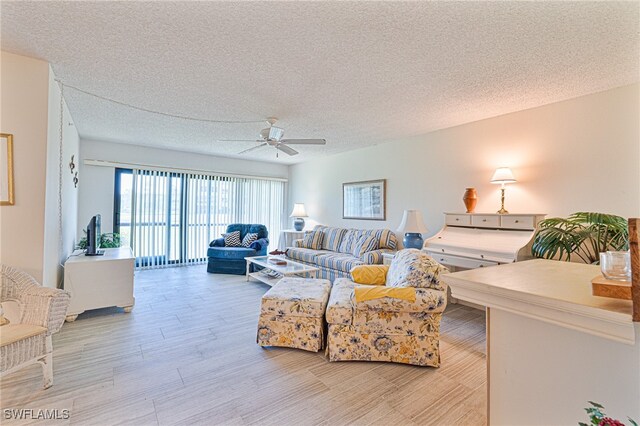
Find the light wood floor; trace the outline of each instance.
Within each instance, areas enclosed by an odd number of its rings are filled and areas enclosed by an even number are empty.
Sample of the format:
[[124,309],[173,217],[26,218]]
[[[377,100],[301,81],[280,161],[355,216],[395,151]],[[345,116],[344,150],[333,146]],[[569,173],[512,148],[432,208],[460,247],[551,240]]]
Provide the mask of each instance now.
[[[484,312],[459,305],[450,305],[443,318],[441,344],[442,365],[439,369],[373,362],[329,363],[323,354],[280,348],[262,349],[254,342],[260,299],[269,286],[237,276],[207,274],[204,265],[136,272],[135,285],[136,307],[130,315],[115,308],[84,313],[73,323],[67,323],[54,338],[54,387],[42,391],[40,369],[36,365],[4,378],[0,387],[1,409],[70,409],[70,420],[52,420],[52,424],[138,425],[197,424],[308,424],[485,425],[486,384]],[[2,424],[11,424],[1,411]]]

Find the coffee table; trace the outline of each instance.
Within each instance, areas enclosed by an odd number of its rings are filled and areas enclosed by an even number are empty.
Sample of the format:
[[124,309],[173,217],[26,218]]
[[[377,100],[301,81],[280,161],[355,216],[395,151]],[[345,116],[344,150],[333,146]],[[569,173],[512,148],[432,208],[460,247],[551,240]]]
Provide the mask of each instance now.
[[[313,278],[317,278],[317,271],[320,269],[314,266],[299,263],[279,256],[258,256],[256,257],[246,257],[246,278],[249,282],[250,277],[272,286],[285,276],[290,276],[301,275],[306,276],[309,274],[313,273]],[[250,272],[250,266],[252,263],[274,272],[273,276],[267,275],[263,272],[264,270],[256,272]],[[279,265],[269,262],[269,258],[274,258],[283,260],[288,263],[285,265]]]

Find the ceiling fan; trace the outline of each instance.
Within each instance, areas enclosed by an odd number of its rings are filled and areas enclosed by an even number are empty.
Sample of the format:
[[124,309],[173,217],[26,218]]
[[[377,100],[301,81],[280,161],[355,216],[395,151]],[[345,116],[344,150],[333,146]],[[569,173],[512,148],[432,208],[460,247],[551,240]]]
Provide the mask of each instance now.
[[[284,129],[274,126],[278,119],[274,117],[269,117],[266,121],[270,126],[260,131],[260,138],[254,141],[258,144],[240,152],[237,154],[244,154],[257,149],[267,146],[274,147],[276,150],[276,157],[278,157],[278,153],[281,151],[291,156],[299,154],[300,153],[288,145],[326,145],[326,139],[283,139],[284,133]],[[224,141],[235,141],[248,142],[254,140],[221,140]]]

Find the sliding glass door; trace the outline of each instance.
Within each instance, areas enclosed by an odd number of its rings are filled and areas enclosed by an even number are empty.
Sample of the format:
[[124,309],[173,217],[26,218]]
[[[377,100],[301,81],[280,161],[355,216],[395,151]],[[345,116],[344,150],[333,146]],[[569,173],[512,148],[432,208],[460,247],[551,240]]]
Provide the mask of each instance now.
[[260,223],[266,225],[272,238],[278,238],[284,216],[284,182],[270,180],[216,176],[146,170],[117,169],[115,182],[114,219],[114,232],[120,232],[124,244],[128,244],[134,249],[137,267],[155,267],[176,264],[204,263],[209,242],[222,234],[229,223]]

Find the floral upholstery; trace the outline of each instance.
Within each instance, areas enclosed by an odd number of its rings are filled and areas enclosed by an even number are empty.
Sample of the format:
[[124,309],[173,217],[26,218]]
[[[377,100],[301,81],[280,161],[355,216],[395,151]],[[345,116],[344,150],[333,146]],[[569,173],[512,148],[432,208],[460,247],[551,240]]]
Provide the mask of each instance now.
[[331,282],[321,279],[297,278],[285,277],[272,287],[262,298],[261,312],[258,323],[257,342],[260,346],[277,346],[297,348],[310,351],[320,351],[324,345],[324,323],[323,319],[331,287]]
[[439,348],[439,335],[383,334],[374,333],[348,325],[330,325],[329,330],[327,349],[330,361],[379,361],[394,362],[424,366],[438,367],[440,363]]
[[328,324],[352,324],[355,308],[354,294],[353,290],[356,284],[345,278],[337,278],[332,286],[331,293],[328,303],[326,313],[326,319]]
[[291,315],[299,317],[322,317],[324,314],[330,290],[330,284],[325,281],[311,278],[305,278],[285,277],[266,292],[262,298],[261,313],[270,314],[276,314],[282,316]]
[[387,276],[386,285],[396,287],[421,287],[432,288],[436,290],[442,290],[447,286],[440,281],[440,274],[446,269],[425,253],[416,249],[406,249],[398,252],[391,263]]
[[[413,302],[387,297],[359,302],[355,302],[354,291],[356,284],[347,278],[338,278],[334,283],[327,306],[326,318],[328,323],[327,351],[330,361],[364,360],[371,361],[385,361],[437,367],[440,365],[439,347],[439,330],[442,313],[446,306],[447,289],[445,284],[437,280],[440,289],[426,288],[426,283],[418,279],[418,275],[409,272],[426,265],[437,270],[421,275],[422,279],[433,285],[434,277],[447,269],[437,264],[437,268],[424,260],[423,256],[429,257],[419,251],[403,250],[396,255],[390,267],[390,272],[396,262],[396,277],[406,277],[411,280],[411,285],[407,282],[395,282],[397,287],[415,287],[417,299]],[[404,273],[399,267],[405,268]]]

